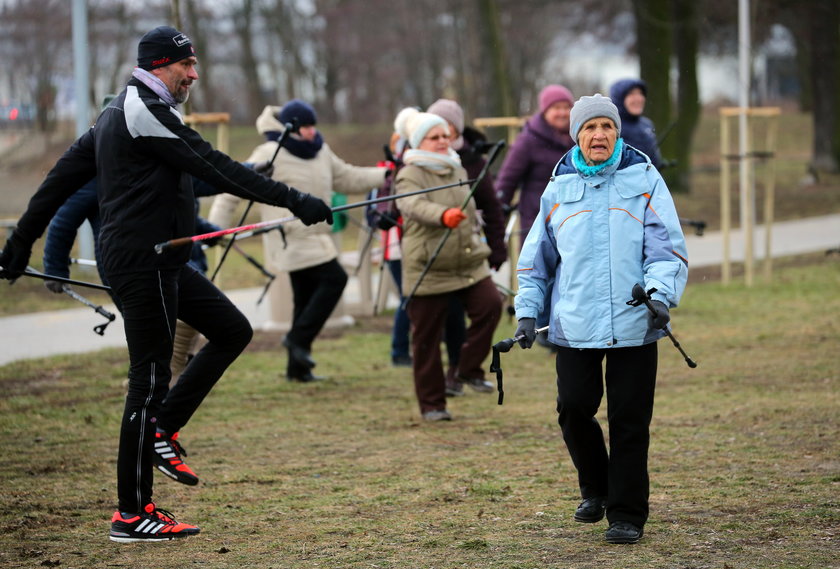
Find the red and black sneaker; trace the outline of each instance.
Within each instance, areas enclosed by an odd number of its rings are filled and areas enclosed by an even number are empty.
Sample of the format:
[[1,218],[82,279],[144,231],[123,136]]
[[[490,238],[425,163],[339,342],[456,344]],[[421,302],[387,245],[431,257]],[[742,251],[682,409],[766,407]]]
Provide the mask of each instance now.
[[187,451],[177,442],[178,432],[171,435],[162,431],[157,431],[155,436],[154,451],[155,449],[154,462],[155,466],[162,472],[173,479],[187,485],[195,485],[200,481],[193,471],[181,460],[181,455],[187,456]]
[[116,511],[112,517],[109,538],[113,541],[123,543],[154,541],[164,541],[191,536],[200,533],[199,527],[177,522],[170,512],[156,508],[154,503],[149,503],[144,508],[144,512],[137,514]]

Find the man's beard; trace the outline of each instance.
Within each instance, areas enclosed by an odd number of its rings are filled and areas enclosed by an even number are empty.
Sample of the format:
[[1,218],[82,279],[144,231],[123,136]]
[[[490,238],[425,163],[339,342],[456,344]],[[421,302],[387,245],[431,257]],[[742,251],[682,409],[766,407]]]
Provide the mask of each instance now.
[[185,89],[180,93],[173,94],[177,104],[183,104],[189,99],[190,93],[189,89]]

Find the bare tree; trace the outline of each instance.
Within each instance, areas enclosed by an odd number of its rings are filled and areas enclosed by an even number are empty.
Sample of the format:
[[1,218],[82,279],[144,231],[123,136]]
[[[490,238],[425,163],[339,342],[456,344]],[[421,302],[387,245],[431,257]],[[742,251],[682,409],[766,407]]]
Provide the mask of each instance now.
[[57,80],[72,65],[70,44],[70,3],[60,0],[23,0],[4,4],[2,23],[2,56],[5,61],[26,61],[29,75],[19,78],[36,107],[38,129],[44,132],[52,129],[55,100],[57,92]]
[[254,51],[254,40],[257,27],[255,23],[255,0],[240,0],[240,2],[231,4],[229,15],[233,23],[234,29],[239,41],[241,71],[244,75],[245,81],[240,87],[245,97],[246,103],[245,107],[249,116],[257,116],[265,106],[266,102],[261,85],[258,66],[259,62]]

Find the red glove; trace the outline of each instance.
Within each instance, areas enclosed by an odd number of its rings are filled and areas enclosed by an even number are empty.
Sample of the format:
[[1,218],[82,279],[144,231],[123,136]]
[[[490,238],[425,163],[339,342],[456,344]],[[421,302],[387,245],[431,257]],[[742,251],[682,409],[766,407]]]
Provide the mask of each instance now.
[[445,211],[442,216],[442,223],[447,227],[451,229],[455,228],[467,217],[465,213],[459,208],[450,208]]

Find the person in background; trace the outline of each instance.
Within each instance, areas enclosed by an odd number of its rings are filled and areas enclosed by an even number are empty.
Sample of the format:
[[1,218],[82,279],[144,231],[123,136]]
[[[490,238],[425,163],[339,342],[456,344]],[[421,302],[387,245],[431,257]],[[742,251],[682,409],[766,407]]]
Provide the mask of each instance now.
[[[454,100],[441,98],[428,107],[426,112],[440,116],[447,121],[451,135],[450,145],[457,153],[469,179],[476,179],[486,164],[487,139],[481,132],[465,125],[463,108]],[[478,185],[473,196],[486,241],[491,250],[488,260],[490,268],[496,272],[507,259],[508,253],[504,235],[505,231],[505,221],[501,204],[495,194],[493,178],[489,171]],[[444,331],[448,354],[448,365],[446,379],[446,392],[449,397],[463,395],[464,382],[457,377],[460,347],[465,338],[464,311],[459,301],[454,298]],[[494,392],[494,386],[483,378],[471,377],[468,385],[477,392],[490,393]]]
[[[674,204],[666,184],[647,156],[622,142],[622,123],[615,105],[607,98],[599,94],[579,98],[571,112],[571,131],[578,145],[557,165],[542,197],[538,219],[527,236],[517,265],[518,289],[515,305],[521,347],[530,348],[535,339],[536,317],[549,307],[549,340],[557,346],[556,367],[558,422],[577,473],[582,501],[573,515],[576,522],[596,523],[606,515],[609,525],[604,537],[608,543],[635,543],[641,538],[649,513],[648,451],[657,369],[657,343],[670,319],[669,309],[678,305],[687,281],[688,267],[686,245]],[[637,282],[649,290],[656,315],[643,308],[627,305]],[[596,416],[606,385],[609,431],[609,450]]]
[[[414,297],[407,299],[407,308],[412,327],[413,374],[416,394],[423,419],[427,421],[452,420],[446,401],[446,383],[441,356],[442,324],[450,307],[451,296],[455,296],[462,304],[470,321],[461,349],[456,377],[467,384],[484,378],[483,362],[490,350],[494,331],[501,315],[502,298],[491,279],[488,260],[491,248],[482,240],[474,199],[464,204],[471,190],[463,184],[438,191],[402,198],[399,205],[403,218],[403,292],[414,291]],[[404,166],[396,175],[395,183],[397,194],[405,194],[422,189],[468,180],[457,153],[449,146],[450,134],[446,120],[437,115],[409,109],[400,112],[396,131],[409,142],[410,148],[403,155]],[[450,235],[421,281],[420,276],[430,260],[430,254],[448,231]]]
[[[410,349],[410,322],[403,303],[402,286],[402,250],[401,245],[403,220],[394,200],[370,205],[366,211],[366,218],[371,231],[380,230],[382,247],[382,261],[387,268],[393,280],[399,295],[399,304],[395,310],[391,335],[390,357],[393,367],[412,367],[412,357]],[[393,195],[394,172],[402,167],[402,155],[408,143],[394,131],[390,138],[385,160],[381,161],[376,165],[389,168],[393,174],[386,177],[381,186],[373,190],[369,197],[374,198]]]
[[613,103],[617,107],[622,123],[622,139],[629,145],[646,154],[657,169],[662,169],[662,161],[653,122],[644,115],[647,88],[645,82],[639,79],[623,79],[614,83],[610,88],[610,97]]
[[[265,235],[265,256],[271,266],[278,270],[288,272],[292,286],[294,307],[291,328],[282,342],[288,351],[286,376],[289,381],[308,382],[323,379],[311,373],[316,364],[311,355],[312,345],[342,296],[348,277],[338,260],[339,253],[331,236],[331,229],[327,223],[307,225],[299,221],[283,224],[283,234],[272,232]],[[303,100],[293,99],[281,107],[267,106],[256,120],[257,129],[267,140],[253,150],[248,162],[270,161],[277,150],[277,144],[286,124],[299,124],[298,131],[290,134],[276,156],[274,178],[302,189],[329,203],[334,193],[365,193],[373,187],[379,186],[390,171],[383,167],[361,167],[348,164],[338,157],[324,140],[317,128],[317,117],[314,108]],[[230,225],[233,212],[241,200],[238,196],[226,194],[215,198],[209,217],[210,222],[226,227]],[[290,216],[288,209],[263,204],[261,211],[264,221]]]
[[562,85],[548,85],[539,93],[539,111],[528,119],[519,135],[507,154],[496,179],[496,191],[502,204],[507,207],[511,206],[515,193],[519,189],[519,198],[518,202],[520,231],[520,249],[539,209],[540,197],[555,165],[575,144],[569,133],[569,118],[574,100],[571,91]]
[[[120,301],[129,355],[128,387],[121,425],[117,463],[117,509],[111,518],[109,539],[116,542],[160,541],[196,535],[201,529],[179,521],[152,501],[155,455],[164,460],[168,475],[183,484],[196,485],[199,477],[183,462],[179,434],[224,372],[251,340],[253,332],[247,319],[216,286],[188,264],[191,248],[173,247],[157,252],[155,245],[194,234],[195,200],[190,175],[245,198],[287,207],[308,224],[332,219],[331,209],[319,199],[263,177],[216,150],[195,131],[185,125],[176,107],[188,99],[191,86],[198,78],[197,59],[189,36],[169,26],[158,26],[144,35],[139,42],[137,64],[125,88],[99,116],[94,126],[76,140],[46,176],[0,253],[0,279],[16,280],[25,271],[34,244],[62,204],[84,184],[97,177],[100,215],[100,263],[113,291]],[[199,330],[209,341],[188,364],[176,386],[169,390],[170,370],[175,324],[179,318]]]

